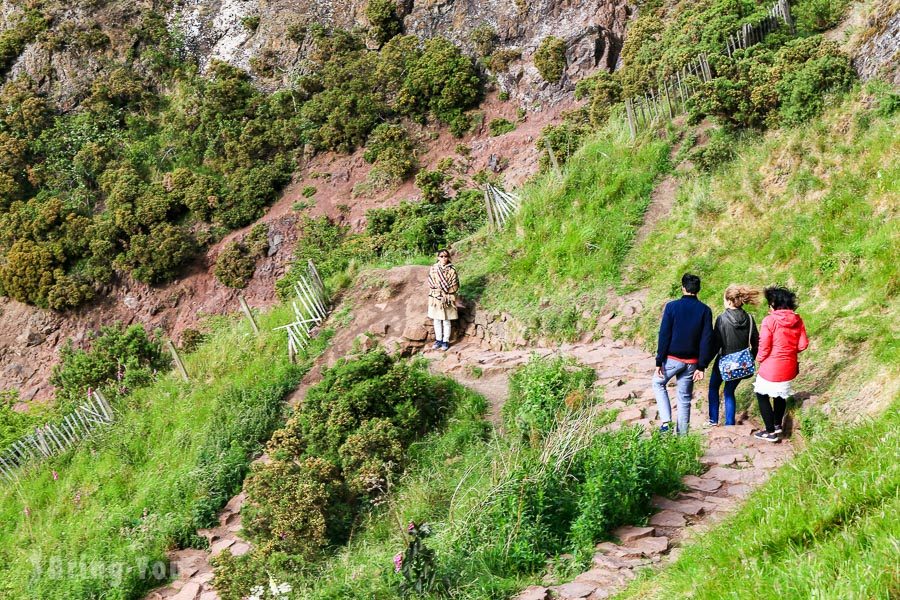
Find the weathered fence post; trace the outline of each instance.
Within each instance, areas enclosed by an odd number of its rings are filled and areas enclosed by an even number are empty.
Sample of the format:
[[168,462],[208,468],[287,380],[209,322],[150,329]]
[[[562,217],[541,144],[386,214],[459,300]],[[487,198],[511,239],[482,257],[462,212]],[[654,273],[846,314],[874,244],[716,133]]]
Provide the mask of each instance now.
[[557,176],[561,176],[562,175],[560,167],[551,145],[549,139],[545,137],[544,140],[547,151],[553,168]]
[[251,311],[245,299],[242,294],[238,294],[238,298],[241,309],[247,319],[250,323],[252,328],[255,335],[259,335],[259,328],[256,321],[254,316]]
[[633,103],[633,101],[630,97],[625,100],[626,113],[631,139],[636,139],[636,127]]
[[189,377],[184,365],[178,352],[171,340],[167,340],[167,345],[172,356],[174,362],[184,381],[189,381]]

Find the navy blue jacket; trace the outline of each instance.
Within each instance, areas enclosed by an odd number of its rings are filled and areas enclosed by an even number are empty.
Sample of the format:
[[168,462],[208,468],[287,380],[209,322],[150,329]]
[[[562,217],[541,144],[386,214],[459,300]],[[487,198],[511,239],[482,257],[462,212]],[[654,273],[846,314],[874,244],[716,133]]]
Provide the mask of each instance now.
[[664,310],[659,330],[656,365],[662,367],[669,355],[685,359],[697,359],[697,368],[704,371],[712,359],[714,350],[713,337],[712,310],[694,296],[685,295],[681,298],[667,303]]

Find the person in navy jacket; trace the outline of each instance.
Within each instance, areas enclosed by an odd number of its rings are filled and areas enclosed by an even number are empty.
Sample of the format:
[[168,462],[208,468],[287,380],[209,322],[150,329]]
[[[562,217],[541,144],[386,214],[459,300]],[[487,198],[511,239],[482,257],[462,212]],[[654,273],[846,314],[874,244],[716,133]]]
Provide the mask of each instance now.
[[713,356],[712,310],[697,298],[701,283],[699,277],[688,273],[683,275],[681,282],[683,295],[680,299],[668,302],[664,309],[659,331],[655,374],[652,382],[663,432],[669,431],[672,418],[672,411],[666,384],[673,377],[677,378],[677,432],[682,435],[687,434],[690,420],[690,411],[694,382],[702,380],[706,369]]

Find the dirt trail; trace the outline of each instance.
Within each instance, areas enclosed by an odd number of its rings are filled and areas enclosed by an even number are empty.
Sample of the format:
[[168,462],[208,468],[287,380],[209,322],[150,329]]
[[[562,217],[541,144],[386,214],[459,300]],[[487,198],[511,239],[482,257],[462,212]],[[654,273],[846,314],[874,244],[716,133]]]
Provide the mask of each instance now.
[[[692,422],[706,439],[707,450],[701,460],[706,471],[699,477],[685,477],[686,490],[673,499],[654,498],[654,505],[661,510],[652,516],[647,527],[625,527],[614,532],[620,544],[605,543],[598,545],[592,568],[565,585],[530,588],[518,596],[519,600],[606,598],[635,577],[635,570],[676,555],[681,541],[735,508],[738,502],[793,454],[790,443],[770,444],[752,438],[753,425],[746,422],[733,427],[698,428],[706,417],[705,409],[693,411]],[[568,356],[596,369],[595,387],[602,391],[604,408],[619,410],[616,421],[606,427],[617,428],[625,424],[639,424],[649,429],[656,427],[656,406],[650,386],[653,357],[642,349],[608,338],[594,342],[498,351],[488,349],[476,338],[464,337],[446,352],[424,350],[433,372],[444,374],[485,395],[490,403],[490,418],[499,423],[499,411],[506,398],[510,373],[529,360],[532,354]],[[425,308],[422,286],[427,267],[409,266],[367,274],[334,312],[329,325],[339,326],[328,350],[287,401],[294,406],[319,377],[322,369],[353,350],[365,350],[377,341],[389,350],[410,355],[424,340],[410,340],[408,336],[419,337]],[[240,537],[242,493],[232,498],[220,514],[218,527],[197,532],[210,540],[210,551],[184,550],[172,553],[169,558],[178,565],[181,577],[171,584],[148,594],[147,599],[212,600],[218,597],[211,585],[210,556],[225,551],[238,555],[248,552],[250,545]],[[705,397],[704,389],[694,391],[697,398]]]

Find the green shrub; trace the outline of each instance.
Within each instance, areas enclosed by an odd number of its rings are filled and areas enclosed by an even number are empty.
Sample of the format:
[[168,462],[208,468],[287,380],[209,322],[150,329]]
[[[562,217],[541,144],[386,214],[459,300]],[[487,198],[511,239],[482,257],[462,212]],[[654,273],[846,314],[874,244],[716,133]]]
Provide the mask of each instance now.
[[10,27],[0,33],[0,76],[5,76],[8,70],[29,43],[37,37],[39,33],[46,29],[50,20],[35,9],[29,9]]
[[550,157],[547,151],[547,146],[550,146],[559,165],[565,164],[569,157],[576,152],[590,131],[589,125],[581,120],[568,119],[557,125],[549,125],[543,128],[540,135],[535,143],[536,147],[540,153],[539,163],[542,170],[551,167]]
[[148,335],[142,326],[137,324],[124,328],[118,324],[101,328],[97,337],[92,340],[89,350],[75,349],[70,341],[60,349],[60,362],[53,368],[50,383],[56,387],[56,398],[61,407],[72,408],[83,402],[89,389],[103,389],[114,398],[150,383],[158,372],[168,369],[171,361],[162,349],[162,343],[158,337]]
[[255,270],[256,262],[254,258],[249,255],[245,246],[238,242],[231,242],[223,248],[217,257],[213,272],[216,279],[224,285],[237,289],[243,289],[252,277]]
[[477,56],[482,58],[491,55],[497,41],[497,34],[493,27],[486,23],[483,23],[472,30],[470,34],[470,41],[476,52]]
[[116,265],[130,272],[135,279],[148,283],[157,283],[174,277],[184,263],[196,254],[196,243],[188,228],[166,223],[155,224],[147,233],[138,233],[131,236],[127,250],[116,258]]
[[495,118],[490,121],[488,126],[492,136],[498,136],[515,130],[516,124],[504,118]]
[[799,30],[809,32],[823,32],[836,26],[842,19],[850,3],[848,0],[804,0],[793,5],[791,11]]
[[682,476],[698,470],[699,442],[696,438],[654,435],[648,438],[640,427],[629,427],[610,433],[603,433],[575,442],[577,446],[566,450],[570,455],[558,460],[549,447],[543,449],[543,457],[531,451],[516,462],[468,517],[463,530],[453,542],[452,555],[444,557],[457,587],[477,578],[480,584],[501,583],[498,579],[544,573],[548,560],[564,552],[574,552],[577,557],[590,556],[596,543],[609,536],[612,529],[622,524],[640,522],[651,510],[650,499],[654,493],[669,493],[676,490]]
[[364,159],[374,165],[368,176],[368,182],[377,190],[385,189],[389,187],[398,185],[410,177],[415,171],[417,167],[417,162],[415,154],[415,146],[404,126],[397,124],[384,123],[375,128],[367,142]]
[[561,358],[546,359],[533,356],[528,363],[513,373],[509,383],[509,398],[503,407],[503,415],[508,428],[524,439],[538,439],[550,432],[563,412],[582,408],[588,403],[595,374],[592,368],[577,365],[574,361]]
[[699,438],[693,437],[685,438],[662,435],[656,432],[649,438],[644,437],[641,428],[626,428],[592,445],[580,459],[579,469],[584,482],[577,499],[578,515],[571,523],[571,540],[575,548],[590,549],[599,541],[609,536],[613,528],[621,524],[639,522],[647,515],[652,495],[669,495],[681,488],[681,476],[698,470],[697,457],[701,451]]
[[442,122],[450,124],[462,117],[463,112],[477,104],[481,94],[481,85],[473,64],[452,42],[442,37],[435,37],[426,41],[420,59],[408,70],[398,101],[399,107],[409,114],[422,115],[429,112]]
[[604,70],[600,70],[593,75],[580,81],[576,85],[575,95],[576,99],[588,99],[588,114],[591,124],[597,127],[605,125],[610,115],[610,108],[622,100],[622,86],[617,76]]
[[241,25],[248,31],[252,33],[256,31],[260,23],[260,15],[249,15],[241,18]]
[[349,227],[338,224],[325,216],[314,218],[303,215],[297,223],[298,241],[294,251],[294,262],[288,274],[276,283],[276,289],[282,299],[294,296],[293,287],[297,280],[298,274],[306,272],[308,260],[313,260],[322,277],[326,278],[345,269],[353,256],[352,247],[347,243],[350,239]]
[[735,156],[736,139],[723,130],[715,130],[711,134],[707,143],[704,147],[695,149],[689,154],[689,158],[696,166],[701,171],[709,173],[719,169],[731,161]]
[[397,12],[397,5],[395,0],[369,0],[365,9],[365,15],[370,25],[369,30],[369,34],[379,47],[382,46],[391,39],[402,32],[402,20]]
[[548,36],[542,40],[534,56],[534,63],[542,78],[549,83],[558,83],[564,74],[567,65],[566,56],[566,43],[561,39],[554,36]]
[[312,198],[317,192],[317,187],[309,185],[304,187],[302,190],[302,196],[305,198]]
[[511,63],[521,58],[521,51],[517,49],[503,49],[493,52],[486,60],[487,67],[494,73],[499,73],[507,70]]

